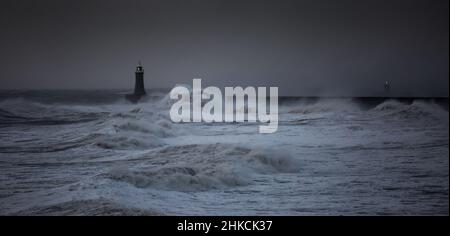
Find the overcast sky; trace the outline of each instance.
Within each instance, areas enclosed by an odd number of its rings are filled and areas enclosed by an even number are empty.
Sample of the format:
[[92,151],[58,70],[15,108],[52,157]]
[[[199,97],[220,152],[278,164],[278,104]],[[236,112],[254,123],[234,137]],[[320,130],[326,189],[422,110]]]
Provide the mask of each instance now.
[[141,0],[106,1],[90,0],[68,1],[58,0],[2,0],[0,8],[0,89],[102,89],[121,88],[128,89],[134,87],[134,70],[139,59],[144,63],[146,88],[170,88],[180,83],[191,84],[194,77],[202,78],[204,85],[227,86],[278,86],[282,95],[314,96],[321,95],[365,96],[375,95],[382,91],[384,80],[392,81],[392,92],[398,96],[448,96],[449,80],[449,0],[300,0],[296,1],[232,0]]

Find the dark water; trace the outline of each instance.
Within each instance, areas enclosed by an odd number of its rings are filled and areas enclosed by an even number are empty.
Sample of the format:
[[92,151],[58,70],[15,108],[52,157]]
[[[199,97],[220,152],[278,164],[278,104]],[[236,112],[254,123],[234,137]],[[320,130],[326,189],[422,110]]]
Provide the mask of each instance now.
[[131,104],[123,98],[127,91],[110,90],[106,91],[4,91],[0,93],[0,214],[24,215],[142,215],[165,214],[190,215],[195,214],[218,215],[405,215],[448,215],[448,170],[449,138],[448,98],[280,98],[280,121],[278,131],[273,134],[263,135],[258,133],[258,124],[174,124],[169,119],[170,101],[165,90],[150,91],[148,97],[138,104]]

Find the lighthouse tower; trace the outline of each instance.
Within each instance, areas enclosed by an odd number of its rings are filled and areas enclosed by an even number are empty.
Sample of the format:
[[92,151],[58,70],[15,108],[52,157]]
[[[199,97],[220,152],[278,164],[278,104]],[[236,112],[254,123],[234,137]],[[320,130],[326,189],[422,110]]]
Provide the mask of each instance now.
[[144,70],[142,65],[141,62],[139,62],[135,72],[135,86],[134,95],[144,95],[146,94],[144,86]]
[[391,82],[389,81],[385,81],[384,86],[384,95],[385,97],[389,97],[390,95],[391,86]]
[[137,103],[140,99],[146,95],[146,93],[144,85],[144,70],[142,65],[140,61],[137,67],[136,66],[135,77],[135,86],[134,93],[130,94],[126,94],[125,97],[127,100],[133,103]]

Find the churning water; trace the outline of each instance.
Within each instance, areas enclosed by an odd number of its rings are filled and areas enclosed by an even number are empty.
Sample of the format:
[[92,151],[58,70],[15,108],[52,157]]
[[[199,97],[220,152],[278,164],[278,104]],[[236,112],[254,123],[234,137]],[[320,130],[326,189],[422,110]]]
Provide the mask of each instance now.
[[36,92],[3,92],[0,96],[0,214],[25,215],[249,215],[368,215],[378,214],[448,215],[449,171],[449,130],[448,103],[442,107],[431,100],[418,99],[406,101],[390,100],[371,102],[354,99],[281,99],[278,131],[273,134],[258,134],[259,123],[185,123],[175,124],[170,121],[169,112],[171,102],[166,93],[154,91],[148,99],[138,104],[130,104],[123,99],[123,95],[116,91],[40,91]]

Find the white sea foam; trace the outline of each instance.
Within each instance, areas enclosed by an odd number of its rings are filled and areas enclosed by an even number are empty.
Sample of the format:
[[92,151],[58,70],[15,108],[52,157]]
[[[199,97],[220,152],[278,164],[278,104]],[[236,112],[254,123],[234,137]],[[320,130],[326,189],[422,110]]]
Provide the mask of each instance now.
[[280,125],[277,134],[259,135],[255,126],[244,124],[173,124],[168,113],[171,103],[169,97],[161,96],[135,104],[122,101],[103,104],[51,104],[21,99],[9,99],[0,101],[0,214],[74,215],[169,214],[285,215],[318,214],[423,214],[427,215],[448,214],[448,111],[433,103],[417,100],[409,103],[390,100],[368,109],[349,99],[322,99],[312,102],[294,102],[280,106]]
[[[216,144],[209,145],[195,145],[173,146],[167,147],[162,149],[157,152],[150,152],[146,154],[138,165],[131,167],[117,166],[109,172],[108,176],[114,180],[126,182],[140,188],[145,188],[149,187],[166,190],[191,191],[203,191],[214,189],[252,184],[252,178],[254,174],[268,174],[299,171],[300,165],[291,157],[287,154],[278,152],[257,150],[232,145]],[[158,163],[164,163],[164,165],[158,165]]]

